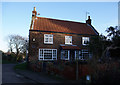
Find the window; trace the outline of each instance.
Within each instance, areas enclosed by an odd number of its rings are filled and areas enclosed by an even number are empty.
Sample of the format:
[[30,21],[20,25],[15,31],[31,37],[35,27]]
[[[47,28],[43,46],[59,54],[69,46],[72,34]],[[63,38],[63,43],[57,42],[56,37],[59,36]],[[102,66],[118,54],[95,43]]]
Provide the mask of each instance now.
[[53,35],[51,34],[44,34],[44,43],[47,44],[53,44]]
[[82,37],[82,44],[84,45],[88,45],[89,41],[89,37]]
[[75,52],[75,61],[77,59],[81,59],[81,51],[77,50]]
[[88,51],[89,50],[82,50],[82,55],[81,59],[87,60],[88,58],[89,60],[89,55],[90,55]]
[[57,60],[57,49],[39,49],[39,60]]
[[62,50],[61,53],[61,59],[64,60],[69,60],[69,55],[70,51],[68,50]]
[[65,36],[65,44],[72,44],[72,36]]
[[76,50],[75,53],[75,61],[76,59],[83,60],[87,60],[91,58],[92,56],[89,52],[88,50],[84,50],[80,51]]

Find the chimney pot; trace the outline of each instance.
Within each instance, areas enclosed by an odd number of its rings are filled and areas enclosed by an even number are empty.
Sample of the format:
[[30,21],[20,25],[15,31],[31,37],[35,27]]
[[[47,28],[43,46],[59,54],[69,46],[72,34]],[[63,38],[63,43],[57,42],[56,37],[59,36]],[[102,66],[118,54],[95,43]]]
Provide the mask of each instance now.
[[34,11],[36,11],[36,7],[34,7]]
[[90,19],[90,16],[88,16],[88,19]]
[[88,20],[86,20],[86,23],[90,25],[91,25],[91,21],[90,16],[88,16]]

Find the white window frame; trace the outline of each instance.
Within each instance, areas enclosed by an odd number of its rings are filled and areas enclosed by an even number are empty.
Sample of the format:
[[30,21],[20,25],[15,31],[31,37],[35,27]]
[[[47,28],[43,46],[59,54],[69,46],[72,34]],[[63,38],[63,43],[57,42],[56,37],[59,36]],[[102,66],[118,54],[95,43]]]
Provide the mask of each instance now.
[[[83,53],[88,53],[88,59],[90,56],[90,54],[88,50],[82,50],[81,54],[82,53],[81,61],[82,60],[87,60],[83,58]],[[86,51],[88,52],[85,52]]]
[[[68,44],[72,45],[72,36],[65,36],[65,44]],[[70,43],[70,41],[71,41],[71,42]]]
[[[79,52],[78,56],[79,54],[79,59],[78,57],[79,61],[82,57],[81,55],[80,57],[81,51],[79,49],[78,53]],[[76,55],[76,53],[77,53],[75,49],[75,61],[77,56]]]
[[[61,50],[61,60],[69,60],[70,56],[70,50],[65,50]],[[64,51],[67,51],[68,53],[67,59],[66,57],[65,59],[62,55],[62,52]]]
[[[39,49],[39,57],[38,57],[38,60],[57,60],[57,49]],[[52,52],[51,52],[52,53],[52,58],[51,59],[46,59],[44,58],[44,53],[46,52],[44,50],[51,50]],[[53,51],[56,51],[56,53],[55,54],[53,54]],[[41,54],[42,51],[44,52]],[[43,50],[41,51],[41,50]]]
[[[53,44],[53,35],[51,34],[44,34],[44,44]],[[45,41],[46,38],[48,38],[48,42]],[[50,39],[51,37],[52,41],[50,43]],[[49,37],[46,37],[47,36]]]
[[82,37],[82,45],[89,45],[84,43],[84,42],[86,39],[89,43],[89,37]]

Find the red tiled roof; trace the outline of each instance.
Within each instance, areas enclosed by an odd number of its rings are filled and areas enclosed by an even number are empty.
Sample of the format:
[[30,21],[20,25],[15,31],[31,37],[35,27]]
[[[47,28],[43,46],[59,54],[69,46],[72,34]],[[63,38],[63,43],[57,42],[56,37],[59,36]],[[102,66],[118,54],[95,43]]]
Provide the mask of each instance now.
[[79,50],[81,49],[77,46],[61,46],[63,50]]
[[95,31],[93,29],[95,28],[92,28],[88,25],[85,23],[76,22],[70,21],[60,20],[47,18],[39,17],[38,16],[36,20],[35,18],[33,29],[34,30],[47,31],[62,32],[69,33],[84,34],[96,35]]

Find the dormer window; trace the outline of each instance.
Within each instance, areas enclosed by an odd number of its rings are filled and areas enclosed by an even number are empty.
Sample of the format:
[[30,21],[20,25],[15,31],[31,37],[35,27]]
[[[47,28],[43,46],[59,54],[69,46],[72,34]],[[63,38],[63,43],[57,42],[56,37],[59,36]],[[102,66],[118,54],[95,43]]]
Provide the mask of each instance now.
[[65,36],[65,44],[72,44],[72,36]]
[[89,43],[89,37],[82,37],[82,45],[88,45]]
[[44,34],[44,44],[53,44],[53,35],[51,34]]

